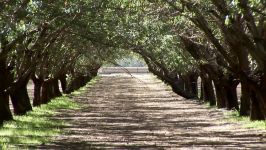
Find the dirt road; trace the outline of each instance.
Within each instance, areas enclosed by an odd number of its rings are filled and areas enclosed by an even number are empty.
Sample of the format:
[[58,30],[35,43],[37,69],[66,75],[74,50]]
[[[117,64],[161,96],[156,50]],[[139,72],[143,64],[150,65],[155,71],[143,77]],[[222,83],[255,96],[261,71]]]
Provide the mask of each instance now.
[[73,98],[77,101],[82,104],[83,108],[79,110],[64,112],[57,116],[57,119],[63,119],[70,124],[64,129],[69,133],[57,137],[55,142],[47,145],[43,145],[38,148],[43,149],[113,149],[117,150],[124,149],[143,149],[147,150],[160,149],[256,149],[266,149],[266,136],[265,132],[241,128],[239,124],[228,123],[222,120],[224,112],[213,109],[209,109],[195,101],[191,100],[186,100],[173,93],[169,88],[150,74],[134,75],[134,78],[128,75],[123,75],[103,76],[94,87],[86,91],[80,96]]

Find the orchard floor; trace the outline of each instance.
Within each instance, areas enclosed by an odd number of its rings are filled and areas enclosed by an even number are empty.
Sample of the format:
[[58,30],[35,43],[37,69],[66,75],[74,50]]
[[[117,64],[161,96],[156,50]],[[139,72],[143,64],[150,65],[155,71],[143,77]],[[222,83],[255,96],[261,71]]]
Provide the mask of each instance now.
[[266,149],[266,132],[242,128],[240,124],[229,123],[224,120],[223,110],[210,109],[204,105],[200,105],[197,101],[187,100],[171,92],[170,88],[165,85],[150,74],[134,75],[117,74],[115,75],[103,75],[94,87],[87,90],[79,96],[73,98],[81,104],[83,108],[79,110],[63,111],[55,118],[64,120],[70,124],[64,129],[67,133],[56,138],[53,143],[43,145],[36,147],[39,149],[70,149],[74,150],[78,149],[82,150],[91,149],[112,149],[117,150],[132,149],[136,150],[141,149],[146,150],[169,149],[260,149]]

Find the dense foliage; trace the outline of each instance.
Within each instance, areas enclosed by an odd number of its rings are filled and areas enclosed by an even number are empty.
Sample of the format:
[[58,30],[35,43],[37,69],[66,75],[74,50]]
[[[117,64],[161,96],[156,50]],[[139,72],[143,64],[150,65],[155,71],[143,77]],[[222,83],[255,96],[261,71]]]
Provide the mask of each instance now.
[[[37,106],[41,104],[49,102],[51,98],[61,95],[58,86],[59,79],[64,93],[68,93],[83,85],[94,76],[104,62],[113,60],[131,52],[137,53],[143,57],[150,71],[172,87],[176,93],[186,98],[198,98],[208,102],[220,108],[234,109],[239,110],[241,115],[249,115],[254,120],[266,120],[266,41],[265,0],[181,0],[150,0],[146,1],[138,0],[113,0],[107,1],[101,0],[97,1],[87,0],[59,0],[55,1],[47,0],[22,0],[16,1],[2,0],[0,4],[0,42],[0,122],[12,119],[8,101],[10,95],[15,114],[22,115],[32,109],[26,88],[28,82],[31,78],[35,84],[33,105]],[[240,107],[237,99],[236,88],[241,83],[241,96]],[[199,94],[197,86],[199,76],[201,80],[201,89]]]

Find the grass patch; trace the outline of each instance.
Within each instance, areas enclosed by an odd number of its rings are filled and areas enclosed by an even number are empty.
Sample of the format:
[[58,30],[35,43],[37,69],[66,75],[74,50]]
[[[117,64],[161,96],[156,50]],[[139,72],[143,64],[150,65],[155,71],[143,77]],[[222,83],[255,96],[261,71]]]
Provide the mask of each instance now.
[[227,119],[231,122],[235,122],[239,123],[245,128],[258,129],[262,130],[266,130],[266,121],[251,121],[248,116],[239,116],[239,112],[237,111],[229,111],[231,112],[227,112],[226,115],[230,117]]
[[[15,116],[13,121],[4,122],[3,126],[0,129],[0,150],[19,149],[26,149],[30,146],[38,145],[51,142],[53,138],[63,133],[62,128],[63,126],[67,125],[67,123],[59,120],[51,119],[52,116],[54,116],[58,113],[57,110],[62,109],[79,109],[83,107],[74,101],[67,95],[63,95],[63,96],[56,98],[52,100],[48,104],[42,105],[39,107],[34,107],[32,111],[23,116]],[[86,89],[91,87],[98,81],[100,77],[98,76],[94,78],[85,86],[76,91],[73,92],[69,95],[78,95],[83,93]]]
[[17,147],[26,148],[27,146],[46,143],[52,140],[53,137],[59,135],[63,131],[59,129],[65,125],[64,121],[50,119],[49,117],[53,116],[57,113],[56,110],[61,109],[77,109],[81,107],[76,103],[66,96],[62,96],[54,99],[49,103],[45,105],[41,105],[40,107],[34,107],[32,111],[23,116],[14,116],[14,121],[9,121],[4,123],[0,130],[0,149],[11,149]]

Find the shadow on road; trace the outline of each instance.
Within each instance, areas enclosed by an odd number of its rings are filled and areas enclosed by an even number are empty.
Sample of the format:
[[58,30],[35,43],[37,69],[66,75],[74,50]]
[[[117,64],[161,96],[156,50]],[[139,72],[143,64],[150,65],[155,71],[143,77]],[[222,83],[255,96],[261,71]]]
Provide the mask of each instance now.
[[166,86],[149,74],[137,76],[138,79],[127,76],[105,76],[92,88],[88,90],[83,94],[74,98],[84,107],[80,110],[61,110],[61,113],[55,118],[62,119],[70,124],[64,128],[67,133],[56,138],[53,143],[46,145],[41,145],[34,148],[47,149],[116,149],[114,150],[122,149],[152,149],[198,149],[262,149],[266,148],[265,132],[245,129],[241,128],[238,124],[229,123],[222,121],[223,117],[223,112],[212,109],[208,109],[192,100],[185,100],[170,91]]

